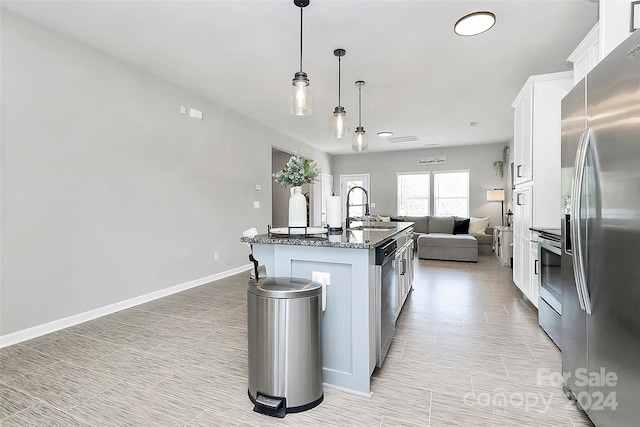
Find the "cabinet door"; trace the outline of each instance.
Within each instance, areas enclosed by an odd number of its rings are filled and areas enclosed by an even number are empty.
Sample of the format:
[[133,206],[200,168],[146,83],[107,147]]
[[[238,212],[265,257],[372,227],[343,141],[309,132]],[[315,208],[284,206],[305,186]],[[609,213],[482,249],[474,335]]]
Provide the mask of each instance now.
[[407,266],[407,271],[406,275],[407,277],[406,292],[407,296],[411,290],[414,276],[414,269],[413,260],[414,256],[413,251],[413,240],[407,247],[407,262],[406,260]]
[[521,259],[520,261],[522,265],[522,285],[521,289],[526,296],[531,300],[532,298],[531,273],[531,260],[530,262],[531,255],[530,242],[525,239],[521,239],[522,250]]
[[532,226],[533,214],[533,185],[529,184],[525,184],[517,187],[514,193],[514,200],[515,204],[514,211],[514,229],[513,231],[515,236],[519,236],[529,241],[531,237],[531,231],[528,229]]
[[402,288],[403,286],[402,263],[403,265],[401,253],[397,253],[394,263],[395,263],[395,302],[396,304],[394,308],[395,320],[397,320],[402,307]]
[[514,158],[515,162],[514,167],[514,183],[519,184],[533,180],[532,167],[533,150],[532,141],[533,136],[532,132],[533,92],[534,89],[532,85],[519,104],[515,107],[514,114]]
[[521,290],[523,290],[522,281],[523,270],[522,263],[522,238],[518,236],[514,236],[514,251],[513,274],[513,280],[517,287]]
[[531,254],[530,243],[528,240],[518,237],[514,237],[514,264],[513,281],[526,297],[532,299],[531,288],[531,271],[530,258]]
[[539,267],[537,241],[530,241],[530,275],[531,293],[529,298],[531,302],[536,308],[538,307],[539,287]]

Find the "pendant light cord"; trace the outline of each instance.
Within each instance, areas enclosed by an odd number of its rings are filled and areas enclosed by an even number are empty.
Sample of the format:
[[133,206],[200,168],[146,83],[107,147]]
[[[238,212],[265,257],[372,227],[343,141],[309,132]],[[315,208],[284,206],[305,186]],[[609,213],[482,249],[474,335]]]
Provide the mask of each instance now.
[[339,56],[339,94],[338,106],[341,106],[341,57]]
[[300,72],[302,72],[302,64],[303,44],[303,7],[300,7],[301,16],[300,19]]
[[359,127],[363,127],[361,125],[361,90],[362,84],[359,84]]

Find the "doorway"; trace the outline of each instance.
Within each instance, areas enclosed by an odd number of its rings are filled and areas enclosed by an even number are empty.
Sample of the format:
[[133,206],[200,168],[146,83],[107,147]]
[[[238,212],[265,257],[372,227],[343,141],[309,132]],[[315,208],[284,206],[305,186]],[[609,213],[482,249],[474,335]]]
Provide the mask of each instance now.
[[[370,193],[369,188],[370,174],[348,174],[346,175],[340,175],[340,192],[342,203],[342,218],[346,218],[346,204],[348,192],[355,186],[359,186],[365,189],[369,195],[369,201],[370,199]],[[364,205],[367,199],[362,191],[354,190],[349,198],[350,205]],[[365,213],[365,206],[352,206],[349,213],[351,217],[363,216]]]

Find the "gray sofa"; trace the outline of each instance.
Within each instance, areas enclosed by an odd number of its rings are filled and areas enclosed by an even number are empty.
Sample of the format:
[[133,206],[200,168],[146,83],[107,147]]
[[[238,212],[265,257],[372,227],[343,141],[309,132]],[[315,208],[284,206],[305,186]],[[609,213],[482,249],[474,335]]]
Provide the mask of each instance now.
[[414,222],[414,246],[420,259],[428,259],[464,261],[476,262],[478,254],[488,255],[492,254],[493,236],[493,227],[487,227],[484,234],[454,234],[454,227],[457,221],[466,219],[452,216],[441,217],[429,216],[414,217],[410,215],[400,217],[392,217],[392,220]]

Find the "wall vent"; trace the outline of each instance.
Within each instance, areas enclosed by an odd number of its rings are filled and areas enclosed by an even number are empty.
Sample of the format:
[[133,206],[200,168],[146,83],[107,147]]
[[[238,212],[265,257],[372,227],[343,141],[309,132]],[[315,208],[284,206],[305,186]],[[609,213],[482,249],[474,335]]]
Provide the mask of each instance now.
[[396,137],[388,138],[388,141],[392,143],[397,143],[414,142],[419,140],[420,139],[416,136],[403,136],[399,137]]

